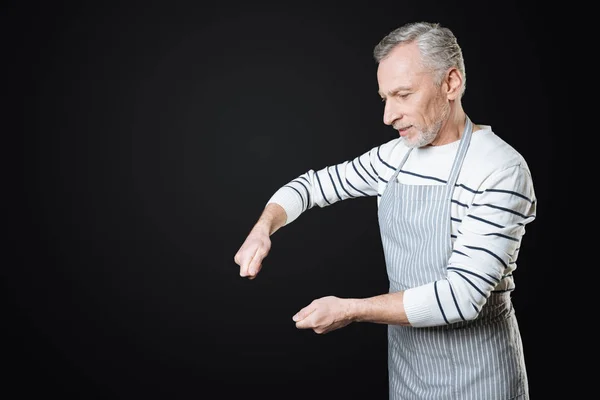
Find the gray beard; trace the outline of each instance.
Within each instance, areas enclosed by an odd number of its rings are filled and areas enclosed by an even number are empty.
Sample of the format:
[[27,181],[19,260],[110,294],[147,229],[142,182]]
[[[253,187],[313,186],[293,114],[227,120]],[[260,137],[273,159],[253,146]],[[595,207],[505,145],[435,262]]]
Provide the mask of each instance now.
[[448,117],[450,113],[450,107],[448,104],[442,111],[439,119],[431,126],[427,129],[423,131],[418,130],[418,134],[414,140],[410,141],[405,140],[405,145],[410,148],[417,148],[422,147],[428,145],[433,142],[436,138],[444,122]]
[[425,146],[429,144],[437,137],[437,133],[439,132],[439,128],[441,127],[441,123],[437,122],[432,128],[425,131],[419,131],[417,136],[411,141],[405,141],[405,145],[410,148],[417,148]]

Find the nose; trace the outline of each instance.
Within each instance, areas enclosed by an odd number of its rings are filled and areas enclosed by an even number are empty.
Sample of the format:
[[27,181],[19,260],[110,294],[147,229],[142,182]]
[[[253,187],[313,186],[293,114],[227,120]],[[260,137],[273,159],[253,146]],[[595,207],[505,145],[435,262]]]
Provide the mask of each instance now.
[[392,125],[395,120],[399,119],[403,116],[402,115],[398,109],[393,103],[393,99],[391,99],[385,102],[385,103],[383,119],[384,124],[388,125]]

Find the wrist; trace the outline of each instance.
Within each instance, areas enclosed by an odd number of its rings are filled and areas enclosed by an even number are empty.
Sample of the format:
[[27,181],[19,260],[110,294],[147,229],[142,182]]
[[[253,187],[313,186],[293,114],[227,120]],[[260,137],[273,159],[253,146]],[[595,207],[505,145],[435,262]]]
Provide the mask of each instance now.
[[272,224],[270,221],[265,218],[262,218],[258,220],[253,228],[253,232],[254,232],[260,235],[264,235],[268,236],[271,234]]
[[364,314],[364,299],[348,299],[348,305],[346,317],[349,321],[354,322],[362,322]]

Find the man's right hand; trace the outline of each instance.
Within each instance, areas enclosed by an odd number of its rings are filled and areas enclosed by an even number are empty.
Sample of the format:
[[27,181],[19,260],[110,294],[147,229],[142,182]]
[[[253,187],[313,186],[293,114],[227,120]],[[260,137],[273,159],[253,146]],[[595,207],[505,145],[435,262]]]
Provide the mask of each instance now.
[[279,204],[273,203],[269,203],[263,211],[260,217],[250,232],[250,233],[234,257],[234,262],[240,266],[240,276],[254,279],[262,267],[262,261],[269,253],[271,246],[270,236],[285,224],[287,217],[285,210]]
[[248,236],[234,257],[234,261],[240,266],[240,276],[254,279],[262,267],[262,261],[269,253],[271,245],[269,230],[256,225]]

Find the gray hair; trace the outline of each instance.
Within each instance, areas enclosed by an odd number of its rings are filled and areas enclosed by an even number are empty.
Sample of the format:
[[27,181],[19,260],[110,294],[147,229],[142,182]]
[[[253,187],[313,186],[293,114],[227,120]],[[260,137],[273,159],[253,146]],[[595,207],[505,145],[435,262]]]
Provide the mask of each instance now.
[[452,68],[456,68],[461,72],[463,79],[463,84],[461,90],[461,98],[466,88],[466,73],[462,51],[455,36],[450,29],[443,27],[438,23],[420,22],[409,23],[394,30],[384,37],[375,47],[373,51],[373,55],[377,63],[384,59],[398,44],[416,42],[422,57],[422,62],[424,66],[434,72],[435,79],[435,83],[439,85],[448,69]]

